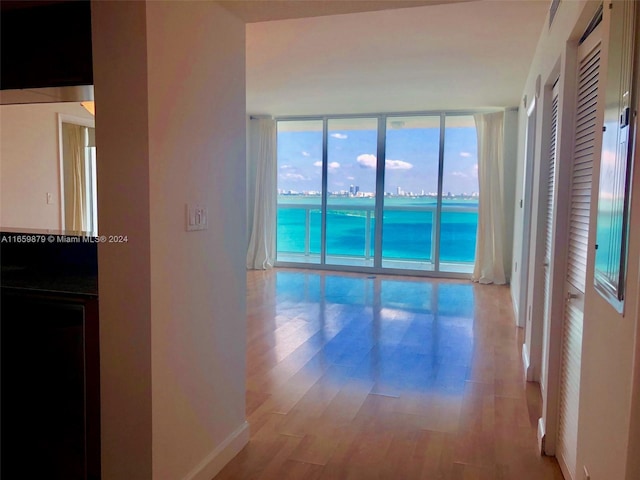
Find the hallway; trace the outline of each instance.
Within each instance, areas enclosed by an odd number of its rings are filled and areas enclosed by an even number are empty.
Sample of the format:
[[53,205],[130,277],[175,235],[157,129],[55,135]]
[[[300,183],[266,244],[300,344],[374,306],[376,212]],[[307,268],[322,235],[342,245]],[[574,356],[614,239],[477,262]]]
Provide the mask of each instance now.
[[508,287],[485,286],[459,281],[279,269],[248,272],[247,418],[251,429],[250,443],[215,479],[446,479],[563,479],[555,460],[537,454],[536,431],[541,402],[537,385],[523,382],[521,354],[522,333],[514,324]]

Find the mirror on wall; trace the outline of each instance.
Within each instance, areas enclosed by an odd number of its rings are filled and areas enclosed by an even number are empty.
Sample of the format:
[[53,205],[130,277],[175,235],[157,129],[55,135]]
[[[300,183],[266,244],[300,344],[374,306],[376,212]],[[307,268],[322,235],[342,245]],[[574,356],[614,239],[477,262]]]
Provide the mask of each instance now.
[[4,90],[0,93],[0,122],[3,126],[0,130],[0,229],[7,231],[81,232],[90,235],[97,234],[97,202],[95,130],[92,99],[93,92],[91,87],[69,87],[52,89]]
[[632,90],[634,63],[634,54],[635,24],[637,13],[635,2],[613,2],[610,12],[610,32],[609,36],[607,82],[605,97],[605,107],[599,182],[594,279],[596,289],[617,311],[622,312],[624,304],[624,289],[627,260],[627,252],[629,217],[630,177],[633,166],[633,134],[635,113],[636,95]]
[[97,191],[95,141],[95,129],[92,122],[83,122],[82,119],[59,114],[59,129],[61,144],[61,153],[60,178],[61,184],[60,207],[62,215],[62,223],[64,230],[69,230],[97,234]]

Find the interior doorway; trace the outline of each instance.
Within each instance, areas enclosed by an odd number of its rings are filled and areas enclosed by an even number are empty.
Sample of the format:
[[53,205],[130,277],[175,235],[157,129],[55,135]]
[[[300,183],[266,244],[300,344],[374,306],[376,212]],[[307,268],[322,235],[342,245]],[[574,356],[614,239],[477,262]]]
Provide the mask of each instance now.
[[97,182],[95,136],[94,121],[60,114],[59,119],[60,171],[60,195],[61,225],[63,230],[68,231],[88,233],[92,235],[97,235]]

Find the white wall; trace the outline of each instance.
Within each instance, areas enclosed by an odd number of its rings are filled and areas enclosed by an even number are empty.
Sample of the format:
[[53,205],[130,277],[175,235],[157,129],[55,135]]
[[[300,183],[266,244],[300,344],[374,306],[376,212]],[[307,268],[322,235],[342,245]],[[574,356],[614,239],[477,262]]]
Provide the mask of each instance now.
[[[519,203],[524,200],[524,177],[525,145],[527,121],[527,110],[536,94],[536,80],[539,75],[541,79],[541,89],[540,96],[537,100],[537,120],[535,148],[539,162],[542,137],[540,133],[543,126],[543,99],[542,91],[547,83],[557,75],[558,62],[564,58],[568,40],[575,41],[579,31],[583,30],[590,19],[591,12],[595,11],[599,2],[590,0],[580,0],[569,2],[561,2],[561,6],[558,10],[552,28],[548,28],[548,18],[544,24],[523,92],[522,98],[527,97],[527,107],[519,109],[518,150],[515,189],[513,254],[512,261],[511,290],[515,309],[526,308],[515,305],[520,297],[520,280],[522,248],[523,215],[525,207]],[[564,118],[566,122],[569,113],[560,108],[559,121],[561,126]],[[572,92],[561,92],[560,95],[570,95]]]
[[[633,434],[638,431],[639,415],[632,415],[632,405],[639,406],[640,376],[633,368],[635,360],[637,370],[640,363],[634,355],[638,348],[638,299],[636,294],[627,295],[625,316],[618,314],[600,296],[593,287],[594,248],[589,249],[585,303],[578,431],[577,478],[581,478],[583,466],[587,466],[591,480],[631,480],[638,470],[637,452],[630,447],[640,445],[640,441]],[[535,80],[540,74],[543,89],[559,71],[561,76],[560,93],[560,129],[558,169],[560,179],[567,170],[571,152],[575,90],[575,63],[576,39],[581,35],[599,2],[561,2],[553,27],[542,33],[523,94],[530,99],[535,93]],[[561,340],[561,332],[556,323],[545,327],[544,339],[549,369],[543,377],[543,415],[547,428],[547,451],[555,449],[555,423],[556,407],[552,392],[557,389],[558,350]],[[566,241],[566,187],[557,184],[555,232],[557,239],[551,273],[561,302],[556,302],[552,314],[557,320],[562,314],[562,284],[565,266],[561,259]],[[635,238],[632,233],[629,247],[629,268],[627,284],[632,291],[637,292],[640,281],[640,238]],[[516,206],[513,262],[521,256],[522,211]],[[524,144],[520,140],[516,202],[521,198],[524,154]],[[640,200],[636,192],[632,209],[632,232],[640,229]],[[589,246],[593,247],[595,228],[595,203],[591,218]],[[516,299],[520,286],[514,263],[512,287]],[[525,132],[526,114],[521,110],[520,119],[521,140]],[[595,169],[594,202],[597,197],[597,178],[599,159],[597,154]],[[544,99],[541,93],[542,106],[539,110],[539,127],[544,120]],[[538,134],[537,144],[538,158],[544,144],[542,136]],[[636,191],[640,185],[640,175],[636,169],[634,183]],[[531,348],[531,339],[528,332],[525,348]],[[607,13],[605,8],[605,26]]]
[[[638,164],[640,150],[637,140],[640,130],[636,122],[635,170],[633,177],[630,230],[628,249],[628,269],[626,283],[628,289],[624,303],[624,313],[620,314],[595,290],[593,280],[595,247],[588,250],[583,339],[577,463],[580,470],[585,464],[593,480],[601,478],[631,480],[639,478],[632,475],[630,460],[637,462],[639,452],[629,449],[630,443],[638,446],[638,439],[632,438],[632,420],[638,421],[637,415],[632,415],[632,393],[634,386],[640,379],[634,376],[634,355],[637,349],[638,309],[638,287],[640,280],[640,224],[640,171]],[[596,201],[592,203],[589,242],[590,246],[595,246],[597,205]],[[638,93],[640,88],[640,76],[635,76],[636,104],[631,111],[639,111]],[[610,10],[605,8],[603,24],[608,27]],[[598,185],[596,180],[591,197],[597,199]],[[594,177],[599,179],[599,168],[594,168]],[[608,69],[604,63],[603,74]]]
[[[222,7],[210,2],[149,2],[147,6],[150,184],[153,425],[153,477],[161,479],[179,479],[193,469],[245,423],[245,399],[246,177],[245,38],[244,24]],[[185,203],[203,204],[208,210],[209,229],[201,232],[185,232]]]
[[507,279],[510,280],[512,265],[512,256],[514,225],[515,186],[518,161],[518,108],[513,108],[505,110],[504,125],[504,160],[503,193],[505,237],[503,245],[505,249],[504,256],[504,266]]
[[[536,102],[536,127],[533,141],[534,155],[532,172],[539,171],[542,156],[546,155],[548,145],[543,143],[550,118],[548,114],[551,97],[544,93],[560,74],[562,84],[560,94],[558,154],[556,178],[566,178],[566,172],[570,165],[573,100],[575,96],[575,88],[572,58],[577,40],[585,29],[598,4],[590,1],[562,2],[551,28],[545,22],[522,96],[527,98],[527,107],[519,110],[519,139],[517,176],[516,180],[512,276],[511,285],[514,308],[526,322],[521,324],[525,329],[525,342],[523,349],[529,361],[528,379],[537,381],[547,376],[540,369],[547,362],[542,358],[543,348],[542,334],[544,330],[540,316],[543,311],[540,307],[540,295],[533,295],[531,283],[537,272],[531,267],[543,265],[540,256],[543,251],[536,243],[535,237],[530,237],[530,253],[533,257],[530,262],[529,281],[527,285],[521,285],[524,219],[524,213],[527,207],[524,201],[524,187],[527,126],[528,120],[527,111],[532,102]],[[564,256],[567,220],[566,215],[567,189],[563,187],[562,182],[556,181],[555,222],[559,248],[554,248],[554,258],[549,268],[557,288],[563,289],[564,269]],[[533,217],[531,234],[537,233],[538,217]],[[538,215],[538,205],[532,203],[532,215]],[[546,382],[541,385],[544,399],[547,394]],[[546,329],[548,336],[556,336],[559,332],[550,332]],[[526,181],[539,180],[539,174]],[[521,298],[527,298],[525,303],[519,304]],[[555,311],[553,315],[562,315],[562,311]],[[535,88],[539,77],[539,91]],[[538,202],[537,193],[532,200]],[[544,208],[539,213],[544,214]]]
[[127,235],[128,243],[99,245],[98,252],[100,339],[101,443],[102,479],[107,480],[125,479],[148,480],[152,478],[151,317],[150,239],[148,109],[146,54],[146,12],[144,2],[94,2],[92,9],[93,68],[96,106],[96,149],[98,193],[98,219],[102,235]]
[[[54,103],[42,104],[0,105],[0,227],[36,229],[61,229],[60,200],[60,176],[58,114],[62,113],[90,120],[94,118],[78,103]],[[51,203],[47,203],[47,193],[51,193]]]
[[518,321],[519,313],[520,283],[520,259],[522,252],[523,210],[520,202],[523,198],[522,180],[524,169],[524,159],[525,153],[524,146],[526,135],[526,109],[519,109],[518,114],[518,120],[517,135],[518,141],[516,158],[514,183],[513,192],[513,216],[512,220],[513,230],[513,236],[511,244],[511,251],[512,257],[511,264],[510,287],[516,322]]
[[[630,419],[629,442],[627,450],[627,479],[630,480],[640,478],[640,455],[636,455],[640,450],[640,320],[638,320],[640,313],[640,302],[636,301],[635,324],[635,347],[633,369],[633,388],[631,396],[631,414]],[[635,287],[630,282],[626,283],[629,289],[630,295],[634,295],[637,300],[640,296],[640,277]],[[640,208],[637,203],[640,202],[640,196],[636,195],[634,200],[635,204],[632,207],[636,213]],[[638,173],[640,169],[636,168],[634,184],[639,185]],[[638,158],[638,152],[636,152],[636,158]],[[636,267],[640,270],[640,265]],[[630,311],[628,315],[633,315]]]
[[[127,244],[103,244],[99,249],[103,479],[210,479],[248,441],[248,431],[244,416],[245,336],[245,254],[246,244],[245,161],[244,24],[213,2],[98,2],[92,6],[99,203],[101,234],[125,234],[130,238]],[[200,204],[208,208],[208,231],[185,232],[185,204]]]

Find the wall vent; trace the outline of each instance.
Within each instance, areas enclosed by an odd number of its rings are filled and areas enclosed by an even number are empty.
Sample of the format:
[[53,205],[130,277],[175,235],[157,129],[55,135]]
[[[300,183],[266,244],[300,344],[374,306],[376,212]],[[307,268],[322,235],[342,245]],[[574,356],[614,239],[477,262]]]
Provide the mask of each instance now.
[[550,28],[552,24],[556,14],[561,0],[552,0],[550,7],[549,24],[549,28]]
[[600,24],[603,18],[603,4],[600,5],[579,41],[579,45],[583,43],[590,34],[590,33],[594,31],[596,27]]

